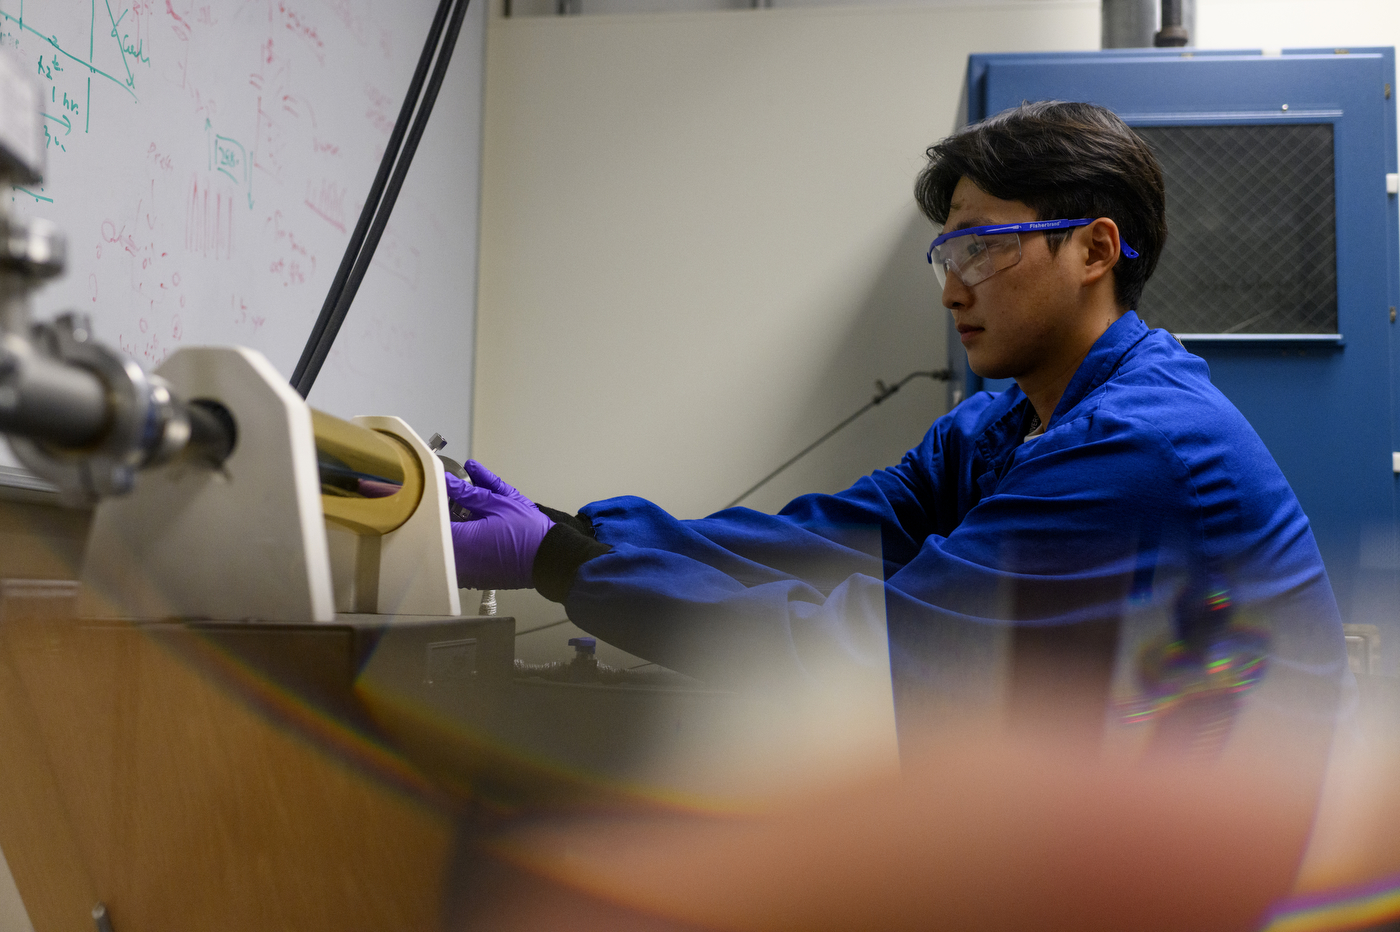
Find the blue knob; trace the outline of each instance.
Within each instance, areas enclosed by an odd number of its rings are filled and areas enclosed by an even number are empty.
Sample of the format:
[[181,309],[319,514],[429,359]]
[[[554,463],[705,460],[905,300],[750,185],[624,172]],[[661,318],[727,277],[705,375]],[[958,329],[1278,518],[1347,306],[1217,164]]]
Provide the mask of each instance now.
[[575,648],[578,653],[593,655],[596,649],[596,639],[592,637],[569,638],[568,645]]

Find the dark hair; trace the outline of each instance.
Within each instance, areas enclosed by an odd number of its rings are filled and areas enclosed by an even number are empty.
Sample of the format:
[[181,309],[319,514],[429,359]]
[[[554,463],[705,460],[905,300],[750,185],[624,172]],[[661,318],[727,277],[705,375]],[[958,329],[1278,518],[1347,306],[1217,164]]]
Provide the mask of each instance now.
[[[1125,310],[1135,308],[1146,283],[1155,268],[1166,239],[1165,192],[1161,168],[1147,144],[1110,110],[1088,103],[1049,101],[1021,104],[956,133],[926,150],[929,162],[916,181],[915,196],[923,212],[939,226],[947,221],[954,188],[963,176],[993,197],[1027,204],[1041,220],[1108,217],[1118,225],[1121,237],[1141,255],[1136,259],[1121,258],[1113,270],[1116,299]],[[1053,253],[1069,235],[1070,231],[1054,231],[1045,235]]]

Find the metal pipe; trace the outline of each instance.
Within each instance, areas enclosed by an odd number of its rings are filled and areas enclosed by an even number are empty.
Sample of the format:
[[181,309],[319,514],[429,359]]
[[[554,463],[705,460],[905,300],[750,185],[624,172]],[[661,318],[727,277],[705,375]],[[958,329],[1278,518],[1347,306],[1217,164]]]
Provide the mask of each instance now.
[[81,448],[95,445],[106,432],[110,419],[107,389],[102,380],[92,371],[37,353],[29,342],[13,334],[0,338],[0,432],[19,434],[41,442],[67,448]]
[[1176,9],[1167,12],[1166,18],[1162,18],[1164,4],[1159,0],[1102,0],[1101,13],[1102,32],[1101,47],[1105,49],[1124,48],[1148,48],[1155,44],[1159,22],[1174,26],[1170,34],[1185,40],[1181,44],[1190,45],[1196,30],[1196,0],[1176,0]]
[[1158,0],[1103,0],[1101,9],[1102,25],[1102,49],[1151,47],[1157,22]]
[[1190,37],[1184,22],[1183,0],[1161,0],[1161,29],[1154,35],[1154,45],[1158,47],[1182,47],[1187,45]]
[[174,396],[165,380],[147,374],[131,360],[91,339],[90,322],[80,315],[63,315],[51,324],[34,325],[30,335],[7,333],[0,335],[0,428],[18,458],[37,474],[54,482],[72,502],[89,504],[106,495],[123,494],[130,489],[135,471],[183,458],[213,468],[220,466],[236,446],[237,430],[231,412],[212,400],[185,401]]
[[[10,335],[0,343],[0,432],[39,441],[58,455],[81,454],[104,442],[113,426],[113,395],[100,375],[84,367],[39,353],[26,341]],[[187,403],[174,398],[162,384],[151,385],[151,415],[139,458],[143,465],[156,465],[184,456],[216,469],[232,453],[237,433],[233,417],[223,405],[207,399]]]

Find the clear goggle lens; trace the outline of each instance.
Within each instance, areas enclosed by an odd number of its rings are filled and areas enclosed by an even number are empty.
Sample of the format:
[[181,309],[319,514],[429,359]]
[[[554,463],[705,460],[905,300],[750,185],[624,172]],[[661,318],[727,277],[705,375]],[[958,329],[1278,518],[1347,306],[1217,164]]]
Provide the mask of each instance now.
[[951,238],[931,248],[929,257],[940,285],[945,287],[949,270],[966,286],[971,287],[985,280],[997,272],[1016,265],[1022,259],[1019,235],[1015,233],[979,234],[974,233]]

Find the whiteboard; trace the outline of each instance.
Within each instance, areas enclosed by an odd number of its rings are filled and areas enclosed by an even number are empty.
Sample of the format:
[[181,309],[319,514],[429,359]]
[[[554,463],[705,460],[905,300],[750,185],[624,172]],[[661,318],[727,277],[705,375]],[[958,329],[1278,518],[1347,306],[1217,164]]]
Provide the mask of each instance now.
[[[372,181],[428,30],[437,0],[0,0],[0,51],[16,56],[43,88],[47,167],[43,184],[16,188],[10,199],[14,213],[55,221],[68,239],[67,275],[36,293],[33,311],[40,320],[72,308],[92,315],[96,338],[122,349],[149,370],[182,345],[234,344],[255,348],[289,377],[319,311]],[[470,431],[470,398],[478,219],[481,88],[485,0],[473,0],[431,121],[370,270],[308,401],[332,414],[398,414],[425,437],[438,430],[450,440],[447,452],[465,458]]]

